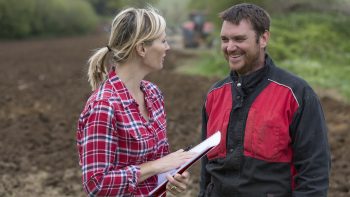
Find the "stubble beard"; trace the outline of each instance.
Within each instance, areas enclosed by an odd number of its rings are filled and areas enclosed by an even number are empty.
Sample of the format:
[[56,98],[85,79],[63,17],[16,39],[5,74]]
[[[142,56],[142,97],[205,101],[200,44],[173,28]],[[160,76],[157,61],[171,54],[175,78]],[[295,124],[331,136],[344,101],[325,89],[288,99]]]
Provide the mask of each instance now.
[[259,65],[259,61],[260,53],[258,49],[254,54],[250,55],[246,53],[243,55],[243,59],[239,62],[237,63],[239,64],[242,64],[243,62],[243,65],[238,65],[236,63],[234,64],[230,62],[228,54],[226,57],[227,62],[228,61],[230,65],[230,69],[240,75],[246,75],[253,72],[258,69]]

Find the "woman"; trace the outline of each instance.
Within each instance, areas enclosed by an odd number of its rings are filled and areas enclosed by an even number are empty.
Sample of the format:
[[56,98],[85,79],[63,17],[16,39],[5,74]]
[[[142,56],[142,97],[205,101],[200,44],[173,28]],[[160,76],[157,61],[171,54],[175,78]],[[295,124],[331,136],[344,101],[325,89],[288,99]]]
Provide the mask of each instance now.
[[[158,87],[147,81],[143,80],[146,75],[162,68],[166,51],[170,48],[166,41],[165,29],[166,25],[164,18],[153,9],[139,9],[129,8],[120,12],[113,21],[109,41],[107,46],[98,50],[89,60],[88,76],[93,92],[87,102],[78,122],[77,143],[83,175],[82,176],[84,189],[89,195],[106,196],[147,196],[151,190],[157,186],[157,175],[178,167],[193,157],[194,153],[179,150],[170,154],[166,134],[166,118],[163,97]],[[190,175],[186,172],[181,175],[176,173],[175,177],[168,176],[167,190],[173,194],[178,194],[186,190]],[[105,63],[109,56],[113,56],[113,62],[111,67],[107,67]]]

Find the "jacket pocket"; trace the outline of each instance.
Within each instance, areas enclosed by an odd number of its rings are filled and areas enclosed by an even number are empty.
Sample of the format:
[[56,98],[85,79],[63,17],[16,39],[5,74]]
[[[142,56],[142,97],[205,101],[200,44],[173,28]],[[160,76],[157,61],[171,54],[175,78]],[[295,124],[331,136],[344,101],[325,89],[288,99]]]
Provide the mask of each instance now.
[[266,115],[259,111],[254,108],[251,108],[247,121],[245,134],[244,145],[245,155],[255,158],[268,161],[277,162],[287,162],[290,160],[291,154],[290,140],[289,131],[289,127],[282,122],[277,116],[281,116],[279,114],[271,115]]
[[275,160],[279,155],[279,154],[281,147],[281,137],[279,132],[280,128],[275,124],[266,122],[267,123],[261,126],[261,128],[254,129],[254,135],[256,143],[256,148],[255,146],[254,154],[255,154],[267,160]]

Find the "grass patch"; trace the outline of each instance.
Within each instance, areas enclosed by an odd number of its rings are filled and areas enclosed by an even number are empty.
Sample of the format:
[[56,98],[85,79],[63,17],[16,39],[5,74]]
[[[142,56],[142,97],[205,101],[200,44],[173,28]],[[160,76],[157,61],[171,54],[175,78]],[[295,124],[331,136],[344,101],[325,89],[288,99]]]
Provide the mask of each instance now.
[[210,77],[213,76],[221,77],[226,75],[229,73],[229,69],[226,62],[224,58],[220,52],[212,51],[198,51],[195,56],[197,56],[195,58],[191,58],[183,62],[180,67],[177,68],[177,72],[178,71],[182,73],[193,75],[198,75]]

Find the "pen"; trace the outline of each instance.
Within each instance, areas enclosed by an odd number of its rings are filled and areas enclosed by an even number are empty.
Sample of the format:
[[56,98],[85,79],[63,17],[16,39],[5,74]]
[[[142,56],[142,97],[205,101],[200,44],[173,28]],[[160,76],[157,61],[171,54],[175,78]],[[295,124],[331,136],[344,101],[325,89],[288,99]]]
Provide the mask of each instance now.
[[184,147],[184,151],[189,151],[192,147],[192,145],[189,146],[185,148]]

